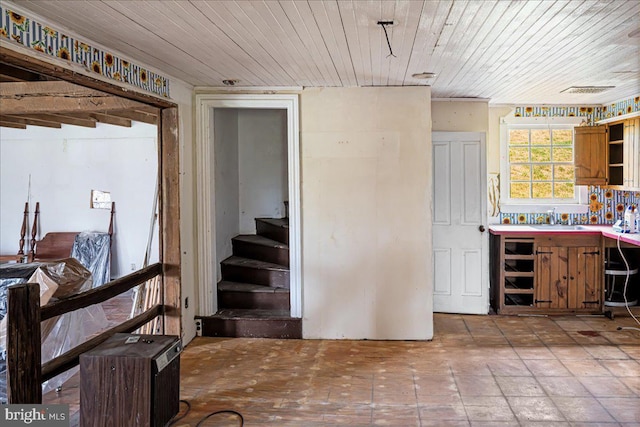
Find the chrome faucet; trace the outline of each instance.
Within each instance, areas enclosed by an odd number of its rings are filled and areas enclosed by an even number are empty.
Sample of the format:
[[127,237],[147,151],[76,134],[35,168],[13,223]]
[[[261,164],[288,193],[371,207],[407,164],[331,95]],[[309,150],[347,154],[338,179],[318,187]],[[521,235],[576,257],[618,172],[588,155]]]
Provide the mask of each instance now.
[[548,216],[550,225],[554,225],[556,224],[556,220],[555,213],[556,208],[555,207],[552,209],[547,211]]

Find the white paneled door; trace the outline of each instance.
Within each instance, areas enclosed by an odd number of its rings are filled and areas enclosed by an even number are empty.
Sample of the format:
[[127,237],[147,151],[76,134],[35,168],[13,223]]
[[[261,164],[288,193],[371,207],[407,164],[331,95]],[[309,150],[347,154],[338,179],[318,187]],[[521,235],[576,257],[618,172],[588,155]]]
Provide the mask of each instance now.
[[488,286],[488,232],[485,228],[487,219],[486,194],[485,137],[484,133],[456,132],[432,132],[433,150],[433,213],[434,301],[433,312],[480,314],[487,314],[489,309]]

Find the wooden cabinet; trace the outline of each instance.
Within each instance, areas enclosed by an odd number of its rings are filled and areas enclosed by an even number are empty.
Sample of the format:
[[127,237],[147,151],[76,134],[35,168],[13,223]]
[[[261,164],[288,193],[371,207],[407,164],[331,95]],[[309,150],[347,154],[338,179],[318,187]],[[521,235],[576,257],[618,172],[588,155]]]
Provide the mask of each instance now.
[[574,149],[575,179],[576,185],[606,185],[608,173],[606,126],[583,126],[575,128]]
[[623,180],[622,185],[626,188],[640,189],[640,117],[623,121],[624,129],[623,144]]
[[553,234],[537,234],[513,236],[491,235],[492,266],[491,271],[491,303],[494,310],[500,314],[571,312],[581,312],[598,313],[602,311],[603,303],[603,283],[604,277],[602,248],[600,235],[580,234],[563,235]]
[[555,246],[538,246],[536,250],[536,262],[535,307],[542,309],[563,310],[575,310],[600,311],[603,303],[602,292],[602,252],[600,246],[581,246],[577,247]]
[[575,179],[576,185],[605,185],[627,189],[640,189],[640,118],[635,118],[600,126],[583,126],[575,128],[574,149]]
[[513,312],[517,312],[523,308],[529,308],[533,306],[534,294],[534,264],[535,260],[534,249],[534,239],[530,237],[511,237],[495,235],[491,235],[492,256],[491,277],[492,287],[491,304],[495,311],[502,314]]
[[608,185],[622,186],[624,178],[624,153],[625,149],[624,138],[624,124],[622,122],[610,124],[608,128],[607,149],[608,163],[607,161],[608,175]]

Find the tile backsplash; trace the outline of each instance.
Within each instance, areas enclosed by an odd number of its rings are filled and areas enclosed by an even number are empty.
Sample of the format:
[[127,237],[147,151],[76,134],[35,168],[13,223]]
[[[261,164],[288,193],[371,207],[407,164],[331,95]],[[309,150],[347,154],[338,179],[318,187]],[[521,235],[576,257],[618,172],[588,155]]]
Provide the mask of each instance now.
[[[579,214],[562,212],[562,205],[559,205],[556,210],[556,218],[559,224],[614,224],[618,219],[622,220],[624,216],[624,212],[627,206],[631,204],[639,206],[640,202],[640,192],[636,191],[632,191],[614,190],[597,186],[589,186],[589,212]],[[544,213],[532,213],[522,212],[520,213],[500,213],[500,223],[507,224],[539,224],[548,222],[548,215]]]

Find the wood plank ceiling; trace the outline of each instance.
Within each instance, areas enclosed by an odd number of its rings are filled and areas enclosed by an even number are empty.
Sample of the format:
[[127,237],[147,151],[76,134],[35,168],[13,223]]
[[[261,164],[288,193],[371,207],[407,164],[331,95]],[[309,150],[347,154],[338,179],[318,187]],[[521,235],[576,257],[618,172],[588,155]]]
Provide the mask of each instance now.
[[[329,87],[431,85],[433,98],[465,97],[490,99],[492,103],[605,103],[640,94],[640,3],[636,0],[600,0],[524,1],[518,0],[370,1],[217,1],[175,0],[153,1],[125,0],[121,1],[15,0],[15,5],[63,28],[195,86],[222,86],[225,79],[237,80],[237,86],[261,87],[292,86]],[[561,92],[571,86],[615,86],[605,92],[593,94],[570,94]],[[393,56],[390,52],[380,20],[394,21],[387,29]],[[424,80],[415,79],[412,74],[432,71],[436,77]]]

